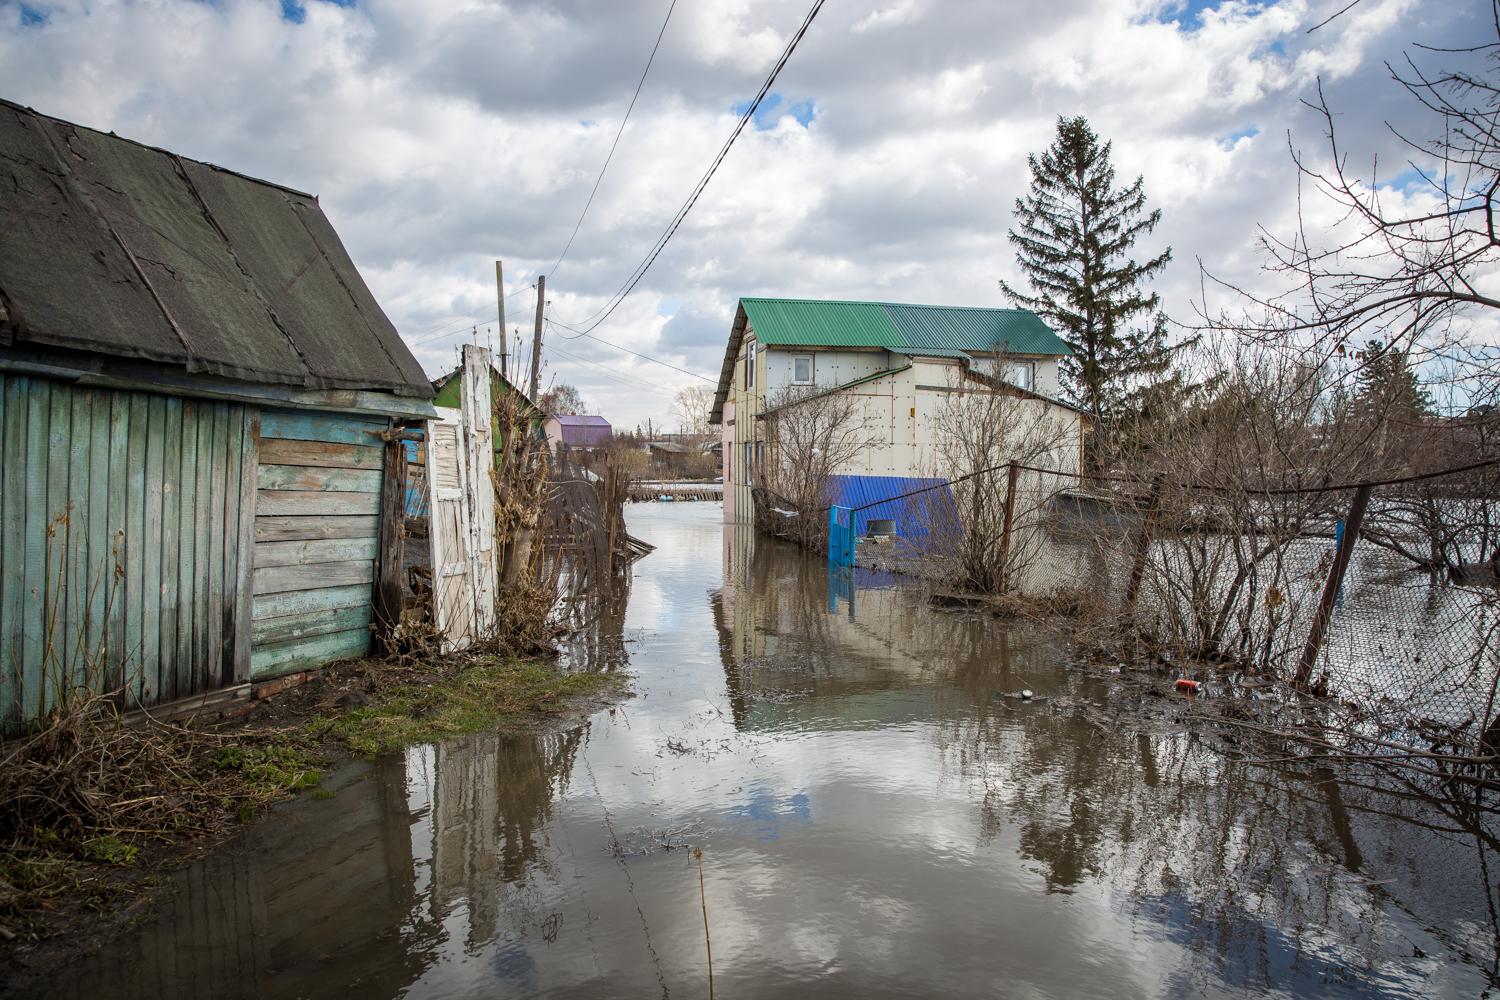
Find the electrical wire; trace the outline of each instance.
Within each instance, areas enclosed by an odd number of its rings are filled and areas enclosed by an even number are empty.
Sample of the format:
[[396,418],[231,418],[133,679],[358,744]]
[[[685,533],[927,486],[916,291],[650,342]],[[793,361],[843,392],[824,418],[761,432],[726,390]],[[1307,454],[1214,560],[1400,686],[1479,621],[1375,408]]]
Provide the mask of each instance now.
[[753,117],[826,1],[815,0],[799,28],[794,34],[754,98],[741,116],[734,129],[707,170],[642,261],[600,310],[569,328],[587,326],[587,330],[578,330],[586,335],[605,321],[634,289],[657,259],[694,206],[737,140]]
[[659,32],[631,99],[585,204],[563,249],[552,267],[548,272],[549,276],[555,277],[563,260],[569,251],[590,208],[612,159],[621,137],[648,75],[675,7],[676,0],[672,0]]
[[700,374],[602,339],[582,330],[578,330],[571,326],[552,319],[546,319],[547,323],[554,328],[559,327],[572,331],[576,336],[564,339],[577,339],[580,335],[601,344],[645,360],[716,385],[719,379]]
[[602,364],[563,350],[550,343],[543,343],[543,356],[550,354],[570,362],[587,365],[600,370],[602,377],[630,388],[666,395],[672,395],[661,386],[638,377],[618,372]]
[[[441,329],[435,328],[418,335],[416,339],[407,342],[407,347],[415,347],[460,332],[466,327],[473,327],[477,325],[476,321],[473,317],[469,317],[450,327],[440,325]],[[533,289],[535,285],[523,285],[504,297],[507,302],[516,296],[529,289]]]
[[658,383],[653,383],[641,377],[621,372],[588,358],[565,351],[551,343],[546,343],[543,348],[544,356],[550,355],[554,358],[578,364],[587,365],[598,370],[603,377],[631,386],[657,391],[663,387]]

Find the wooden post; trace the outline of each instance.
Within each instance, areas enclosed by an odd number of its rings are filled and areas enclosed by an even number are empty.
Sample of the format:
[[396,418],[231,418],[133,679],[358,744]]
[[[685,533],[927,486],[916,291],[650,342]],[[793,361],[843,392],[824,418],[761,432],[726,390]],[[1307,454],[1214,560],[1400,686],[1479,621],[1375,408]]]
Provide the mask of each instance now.
[[508,358],[505,306],[505,297],[503,281],[503,261],[496,260],[495,265],[497,288],[498,312],[498,327],[500,350],[500,368],[502,377],[509,379]]
[[374,652],[385,656],[394,652],[394,638],[402,610],[402,587],[401,576],[403,556],[404,512],[407,483],[407,462],[404,442],[398,439],[385,441],[383,458],[384,470],[382,482],[380,517],[380,543],[373,607],[374,626]]
[[1359,534],[1372,488],[1366,484],[1356,490],[1346,517],[1341,543],[1338,547],[1307,635],[1294,680],[1294,688],[1303,691],[1308,690],[1314,666],[1321,650],[1327,626],[1339,595],[1356,540]]
[[1019,467],[1013,459],[1008,465],[1003,531],[1001,543],[1001,593],[1006,592],[1008,588],[1009,562],[1013,521],[1013,514],[1016,497]]
[[1143,579],[1149,546],[1160,504],[1160,499],[1163,487],[1163,474],[1158,473],[1153,481],[1146,511],[1144,517],[1125,598],[1125,610],[1127,614],[1134,610]]
[[529,394],[532,401],[536,402],[539,385],[539,380],[545,299],[545,275],[539,275],[537,281],[537,299],[534,330],[533,350],[531,364]]

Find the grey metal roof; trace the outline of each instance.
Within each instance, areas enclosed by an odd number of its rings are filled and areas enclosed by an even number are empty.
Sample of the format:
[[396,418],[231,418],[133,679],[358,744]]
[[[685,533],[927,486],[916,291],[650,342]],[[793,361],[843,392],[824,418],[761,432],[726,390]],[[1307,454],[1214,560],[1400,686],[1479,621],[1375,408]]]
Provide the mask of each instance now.
[[366,286],[315,197],[115,136],[77,126],[0,99],[0,315],[0,347],[27,344],[179,365],[192,372],[314,389],[372,389],[429,399],[434,393],[420,367]]

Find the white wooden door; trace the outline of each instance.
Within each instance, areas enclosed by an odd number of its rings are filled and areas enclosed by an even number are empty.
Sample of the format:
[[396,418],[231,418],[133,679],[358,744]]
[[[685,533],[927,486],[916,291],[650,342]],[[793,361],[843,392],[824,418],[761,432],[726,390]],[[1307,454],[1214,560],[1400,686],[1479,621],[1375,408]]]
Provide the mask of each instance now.
[[481,635],[488,635],[494,629],[497,592],[497,548],[495,542],[494,442],[491,397],[492,360],[489,350],[472,344],[464,346],[461,390],[462,430],[467,478],[467,508],[469,520],[470,577],[473,595],[475,627]]
[[472,540],[462,415],[459,409],[437,407],[439,417],[427,423],[427,453],[430,506],[429,534],[433,572],[433,610],[436,627],[447,651],[465,648],[474,638],[476,623],[471,551]]

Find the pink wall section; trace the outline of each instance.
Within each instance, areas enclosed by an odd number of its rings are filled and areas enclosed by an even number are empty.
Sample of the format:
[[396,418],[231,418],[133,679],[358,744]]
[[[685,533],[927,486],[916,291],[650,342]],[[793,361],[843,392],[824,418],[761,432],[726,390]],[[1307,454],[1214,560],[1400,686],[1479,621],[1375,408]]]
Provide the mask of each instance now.
[[723,445],[722,452],[723,500],[725,520],[733,520],[735,507],[734,485],[731,479],[734,450],[734,401],[726,400],[723,407],[721,428]]

